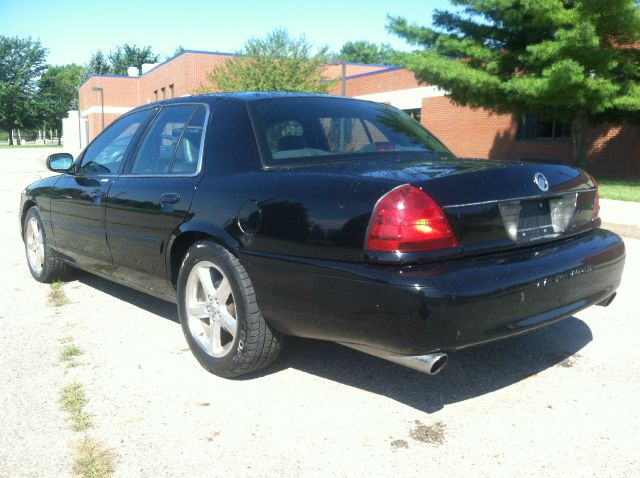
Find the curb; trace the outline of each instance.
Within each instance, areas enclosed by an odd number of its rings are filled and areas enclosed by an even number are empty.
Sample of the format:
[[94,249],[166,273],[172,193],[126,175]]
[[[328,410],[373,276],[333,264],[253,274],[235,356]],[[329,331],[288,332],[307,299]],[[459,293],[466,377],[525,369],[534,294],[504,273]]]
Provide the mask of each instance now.
[[616,233],[617,234],[626,238],[640,239],[640,226],[625,224],[603,223],[602,227]]

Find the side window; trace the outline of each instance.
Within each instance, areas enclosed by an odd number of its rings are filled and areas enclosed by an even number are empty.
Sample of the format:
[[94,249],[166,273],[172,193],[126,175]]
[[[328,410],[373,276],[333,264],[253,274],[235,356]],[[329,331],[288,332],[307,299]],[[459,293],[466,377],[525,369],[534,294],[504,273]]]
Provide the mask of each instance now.
[[171,173],[182,174],[196,172],[204,123],[205,109],[196,105],[186,105],[184,106],[172,106],[166,107],[160,112],[147,132],[136,154],[132,165],[131,174],[146,175],[167,174]]
[[117,174],[124,157],[125,153],[131,141],[141,124],[143,124],[152,112],[152,110],[145,110],[127,115],[117,120],[111,125],[90,144],[83,156],[82,163],[78,171],[79,175]]
[[195,173],[197,169],[200,152],[202,146],[204,129],[206,116],[206,109],[203,107],[199,107],[190,120],[185,129],[179,142],[171,165],[170,172],[176,174],[186,174]]

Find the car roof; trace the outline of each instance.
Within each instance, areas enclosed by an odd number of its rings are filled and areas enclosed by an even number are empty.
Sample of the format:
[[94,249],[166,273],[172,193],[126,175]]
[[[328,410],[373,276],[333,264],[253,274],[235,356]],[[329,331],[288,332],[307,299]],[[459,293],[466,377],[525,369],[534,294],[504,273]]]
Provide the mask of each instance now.
[[191,103],[212,103],[217,100],[226,100],[246,102],[250,102],[267,99],[284,98],[331,98],[336,99],[340,97],[334,95],[299,92],[282,92],[260,91],[244,91],[240,92],[233,92],[215,93],[187,96],[163,100],[142,105],[135,108],[132,111],[145,108],[180,103],[178,104]]

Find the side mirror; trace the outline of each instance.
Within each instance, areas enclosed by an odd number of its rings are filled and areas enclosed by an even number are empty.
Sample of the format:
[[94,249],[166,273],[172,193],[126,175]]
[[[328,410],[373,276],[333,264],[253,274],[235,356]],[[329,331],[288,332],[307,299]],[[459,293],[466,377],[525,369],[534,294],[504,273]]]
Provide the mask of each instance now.
[[66,173],[72,168],[73,164],[73,156],[68,153],[56,153],[48,156],[46,162],[47,168],[53,172],[60,173]]

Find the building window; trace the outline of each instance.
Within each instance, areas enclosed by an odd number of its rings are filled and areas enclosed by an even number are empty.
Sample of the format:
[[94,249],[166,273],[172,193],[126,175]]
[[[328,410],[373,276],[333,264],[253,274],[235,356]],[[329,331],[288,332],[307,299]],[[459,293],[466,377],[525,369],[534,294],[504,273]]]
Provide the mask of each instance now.
[[163,100],[166,99],[166,90],[165,92],[166,88],[164,87],[162,87],[161,90],[162,94],[162,98]]
[[420,108],[416,108],[414,109],[405,109],[401,111],[403,111],[416,121],[419,122],[421,121],[421,110]]
[[158,101],[158,90],[154,90],[155,101]]
[[170,98],[174,98],[174,84],[170,84],[169,86],[170,94]]
[[539,118],[536,113],[528,113],[521,116],[518,123],[517,140],[532,140],[541,139],[554,140],[567,139],[571,137],[571,123],[557,119],[552,114],[551,119],[547,118]]

